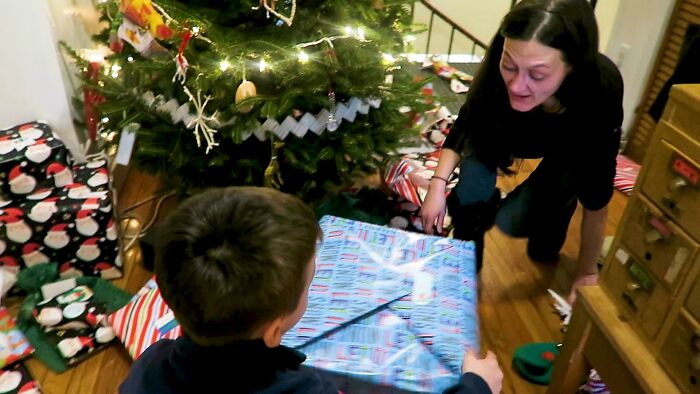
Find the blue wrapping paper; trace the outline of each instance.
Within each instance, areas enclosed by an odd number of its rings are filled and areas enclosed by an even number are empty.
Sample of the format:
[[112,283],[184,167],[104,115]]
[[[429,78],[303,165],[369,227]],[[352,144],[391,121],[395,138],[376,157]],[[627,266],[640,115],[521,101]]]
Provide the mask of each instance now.
[[307,354],[306,365],[405,390],[424,392],[438,392],[459,381],[462,356],[466,348],[478,349],[477,293],[474,248],[473,243],[413,233],[325,215],[320,222],[324,236],[316,257],[316,274],[311,284],[307,312],[301,320],[283,339],[283,344],[297,348]]

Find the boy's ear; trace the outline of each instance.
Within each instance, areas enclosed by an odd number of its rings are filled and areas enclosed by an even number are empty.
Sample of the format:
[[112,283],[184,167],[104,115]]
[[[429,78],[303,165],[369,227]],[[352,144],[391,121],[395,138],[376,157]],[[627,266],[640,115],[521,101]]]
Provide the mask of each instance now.
[[277,347],[281,344],[281,340],[283,333],[282,329],[282,325],[284,321],[284,317],[278,317],[269,323],[263,330],[263,339],[265,343],[268,348],[273,348]]

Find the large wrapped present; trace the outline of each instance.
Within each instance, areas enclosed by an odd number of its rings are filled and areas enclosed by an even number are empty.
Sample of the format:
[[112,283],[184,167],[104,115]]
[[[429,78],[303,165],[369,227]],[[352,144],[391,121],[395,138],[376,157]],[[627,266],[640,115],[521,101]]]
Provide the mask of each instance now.
[[56,187],[62,187],[70,183],[72,178],[70,169],[67,165],[70,159],[68,151],[60,139],[55,136],[47,124],[39,122],[32,122],[4,130],[0,130],[0,193],[4,200],[10,200],[30,194],[38,190]]
[[162,298],[154,278],[151,278],[146,284],[134,297],[130,303],[109,316],[109,322],[133,359],[137,359],[149,346],[161,339],[175,339],[182,335],[181,328],[175,319],[172,311]]
[[478,349],[478,331],[476,277],[473,243],[446,238],[422,235],[325,215],[320,222],[324,237],[316,258],[316,273],[310,288],[307,312],[298,324],[284,336],[283,344],[297,348],[307,354],[307,365],[375,383],[412,391],[429,392],[441,391],[460,380],[463,351],[468,348]]
[[[104,279],[114,279],[122,276],[118,234],[113,209],[112,195],[109,189],[109,177],[104,159],[75,166],[69,169],[71,176],[70,183],[61,188],[39,189],[0,209],[0,252],[3,256],[2,266],[17,271],[22,268],[51,261],[59,263],[61,275],[65,277],[86,275],[91,276],[99,276]],[[82,179],[87,183],[75,183]]]

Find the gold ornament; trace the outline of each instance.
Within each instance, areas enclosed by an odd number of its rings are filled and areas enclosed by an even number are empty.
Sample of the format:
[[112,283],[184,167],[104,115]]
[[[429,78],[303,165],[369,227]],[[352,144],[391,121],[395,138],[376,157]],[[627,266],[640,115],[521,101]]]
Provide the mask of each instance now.
[[271,156],[270,161],[264,173],[264,186],[279,189],[283,186],[283,182],[279,167],[278,156],[281,150],[284,145],[284,142],[276,141],[274,135],[270,135],[271,147]]
[[[250,81],[244,80],[237,89],[235,96],[235,103],[239,104],[247,98],[257,96],[256,86]],[[251,111],[255,105],[250,104],[240,107],[238,107],[238,111],[242,113],[247,113]]]
[[382,0],[374,0],[372,6],[375,9],[380,10],[384,8],[384,1]]

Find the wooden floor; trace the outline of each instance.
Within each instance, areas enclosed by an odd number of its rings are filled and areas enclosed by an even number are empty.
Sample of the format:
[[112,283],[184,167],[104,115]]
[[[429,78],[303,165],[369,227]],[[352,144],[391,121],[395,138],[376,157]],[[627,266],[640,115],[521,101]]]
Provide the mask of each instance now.
[[[526,240],[509,238],[494,227],[487,235],[484,267],[481,276],[480,307],[482,350],[493,350],[497,355],[505,374],[503,393],[544,393],[545,387],[531,384],[520,378],[511,367],[511,356],[517,347],[528,342],[541,341],[561,341],[560,318],[554,312],[546,289],[551,287],[563,292],[568,285],[568,278],[578,252],[581,213],[579,208],[571,223],[561,262],[558,266],[533,264],[525,253]],[[114,393],[128,371],[130,364],[129,356],[121,346],[114,345],[64,373],[59,375],[48,371],[38,360],[30,360],[26,363],[46,394],[73,394]],[[130,177],[120,196],[119,206],[125,208],[157,191],[157,182],[151,178],[141,174]],[[126,276],[114,283],[134,294],[146,281],[151,274],[141,267],[139,250],[137,246],[126,254]],[[609,209],[609,217],[606,234],[613,235],[627,202],[627,197],[616,191]],[[517,176],[499,179],[501,190],[510,190],[534,169],[536,162],[525,162]],[[135,213],[141,222],[147,221],[150,207],[148,203]],[[172,201],[165,205],[165,212],[173,205]],[[133,228],[137,222],[132,222],[129,226]]]

